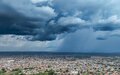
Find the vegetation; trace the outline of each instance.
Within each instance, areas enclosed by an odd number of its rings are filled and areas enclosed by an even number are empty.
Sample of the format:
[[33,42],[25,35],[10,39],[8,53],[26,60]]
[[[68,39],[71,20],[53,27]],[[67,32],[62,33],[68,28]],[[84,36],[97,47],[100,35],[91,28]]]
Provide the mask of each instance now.
[[56,75],[54,71],[52,69],[48,71],[47,69],[44,73],[41,72],[37,74],[33,74],[36,75]]
[[24,75],[22,72],[22,70],[18,68],[19,69],[13,69],[10,75]]
[[7,72],[4,68],[0,70],[0,75],[26,75],[22,73],[21,69],[15,69],[10,72]]
[[[14,69],[10,72],[7,72],[4,68],[0,70],[0,75],[26,75],[24,74],[23,74],[21,69]],[[56,75],[54,71],[51,69],[52,70],[47,70],[44,72],[40,72],[37,74],[31,74],[34,75]]]
[[4,74],[6,71],[3,67],[0,71],[0,75],[4,75]]

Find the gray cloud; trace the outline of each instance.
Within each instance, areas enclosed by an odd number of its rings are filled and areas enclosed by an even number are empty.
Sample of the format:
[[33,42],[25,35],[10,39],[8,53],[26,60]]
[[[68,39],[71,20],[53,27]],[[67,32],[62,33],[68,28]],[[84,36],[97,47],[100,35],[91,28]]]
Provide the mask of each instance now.
[[119,20],[118,16],[114,15],[115,16],[112,16],[107,19],[103,19],[96,21],[96,22],[93,28],[97,31],[112,31],[120,28],[120,18]]
[[[63,26],[58,24],[57,26],[57,24],[51,25],[48,24],[49,20],[57,16],[57,15],[54,11],[54,9],[48,6],[39,6],[39,7],[34,4],[31,4],[33,3],[29,1],[31,0],[25,0],[27,1],[22,0],[18,1],[14,0],[10,1],[6,0],[2,0],[1,3],[2,4],[1,7],[3,9],[0,9],[0,34],[3,35],[12,34],[16,35],[20,35],[27,36],[26,39],[34,41],[37,40],[44,41],[48,40],[52,40],[56,39],[57,35],[65,32],[72,32],[78,28],[75,26]],[[6,13],[9,12],[11,13]]]
[[[75,0],[69,0],[69,2],[64,0],[44,0],[46,1],[41,0],[35,1],[37,0],[18,0],[20,1],[14,0],[1,0],[0,3],[0,34],[3,35],[7,35],[9,34],[26,36],[26,39],[34,41],[37,40],[42,41],[51,40],[55,40],[58,35],[67,32],[67,33],[74,32],[79,29],[90,28],[92,28],[95,32],[102,31],[104,32],[102,34],[106,33],[106,31],[110,31],[111,35],[112,33],[112,31],[118,30],[120,27],[120,20],[119,18],[120,16],[118,8],[119,7],[118,0],[112,1],[114,0],[108,1],[110,0],[103,1],[105,0],[100,0],[99,2],[96,0],[91,0],[93,1],[88,0],[84,1],[85,0],[79,0],[73,1]],[[99,37],[98,39],[103,39]]]
[[[88,0],[84,1],[85,0],[79,0],[73,1],[75,0],[69,0],[69,3],[68,1],[60,0],[55,0],[53,4],[55,5],[56,12],[61,13],[61,11],[63,16],[64,14],[64,17],[62,17],[58,20],[59,24],[64,25],[77,25],[75,24],[79,25],[79,28],[91,28],[96,32],[103,31],[103,33],[102,34],[106,36],[102,37],[104,36],[99,37],[95,37],[99,40],[103,40],[103,38],[107,38],[108,36],[106,35],[106,31],[109,31],[111,35],[113,33],[112,31],[118,30],[120,27],[120,23],[119,4],[118,5],[119,0],[114,0],[108,1],[110,0],[103,1],[105,0],[100,0],[99,2],[96,0],[91,0],[93,1]],[[72,18],[70,17],[71,15],[72,17]],[[73,18],[74,16],[74,20]],[[83,22],[84,20],[84,24]],[[110,35],[109,37],[111,37]]]
[[[42,50],[46,50],[50,49],[52,51],[57,49],[59,51],[68,51],[93,52],[102,52],[111,50],[112,52],[116,51],[117,52],[120,48],[119,44],[120,36],[120,0],[68,0],[18,0],[0,0],[0,49],[6,50],[10,49],[11,50],[15,49],[16,50]],[[43,48],[39,47],[41,46],[45,46]]]

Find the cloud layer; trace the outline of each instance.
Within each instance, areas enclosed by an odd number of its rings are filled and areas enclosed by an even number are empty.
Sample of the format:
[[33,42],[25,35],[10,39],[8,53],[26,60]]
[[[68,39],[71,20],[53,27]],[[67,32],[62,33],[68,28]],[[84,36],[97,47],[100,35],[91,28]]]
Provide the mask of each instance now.
[[120,22],[119,3],[120,1],[118,0],[110,0],[112,1],[106,0],[100,0],[99,2],[96,0],[71,0],[67,1],[63,0],[18,0],[1,0],[0,3],[0,35],[15,35],[19,36],[19,35],[23,36],[28,40],[35,41],[37,40],[42,41],[46,41],[55,40],[59,34],[69,33],[74,32],[79,29],[88,29],[92,28],[94,31],[98,40],[102,40],[108,37],[115,36],[119,36]]

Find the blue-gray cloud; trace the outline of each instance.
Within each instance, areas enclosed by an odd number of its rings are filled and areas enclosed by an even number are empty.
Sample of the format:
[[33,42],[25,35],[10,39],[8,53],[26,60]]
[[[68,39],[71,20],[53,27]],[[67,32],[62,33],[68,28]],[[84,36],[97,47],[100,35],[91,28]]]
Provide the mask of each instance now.
[[31,40],[39,40],[41,41],[52,40],[56,39],[57,35],[65,32],[72,32],[75,27],[77,30],[77,27],[73,26],[64,26],[55,24],[51,25],[49,23],[51,19],[56,17],[57,15],[57,14],[52,7],[49,7],[49,5],[36,6],[38,5],[34,4],[29,0],[24,1],[24,0],[17,1],[15,0],[7,1],[9,0],[4,0],[0,1],[1,2],[0,17],[0,34],[3,35],[12,34],[16,35],[20,35],[27,36],[26,39]]
[[[74,32],[79,29],[84,29],[84,28],[88,29],[92,28],[94,31],[95,32],[103,31],[102,35],[106,33],[106,31],[109,31],[109,35],[102,37],[101,35],[97,36],[96,35],[97,39],[102,40],[107,37],[110,36],[110,37],[113,36],[114,31],[119,30],[120,26],[119,1],[120,0],[110,0],[112,1],[106,0],[100,0],[99,2],[96,0],[85,0],[87,1],[81,0],[68,0],[70,1],[61,0],[19,0],[20,1],[14,0],[1,0],[0,3],[0,34],[3,35],[13,34],[14,35],[20,35],[25,36],[27,40],[37,41],[36,40],[42,41],[51,40],[55,40],[59,34]],[[119,35],[118,33],[117,36]]]

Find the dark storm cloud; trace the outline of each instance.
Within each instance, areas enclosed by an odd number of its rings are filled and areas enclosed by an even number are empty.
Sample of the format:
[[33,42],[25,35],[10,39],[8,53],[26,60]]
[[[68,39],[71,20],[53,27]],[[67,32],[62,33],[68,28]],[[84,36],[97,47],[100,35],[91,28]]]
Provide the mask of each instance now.
[[1,0],[0,3],[0,34],[3,35],[13,34],[14,35],[21,35],[26,37],[26,39],[34,41],[37,40],[42,41],[51,40],[55,40],[59,34],[74,32],[79,29],[90,28],[92,28],[95,32],[100,31],[112,31],[116,30],[120,28],[120,19],[117,17],[119,17],[116,12],[112,12],[113,10],[116,11],[118,10],[111,7],[109,6],[116,4],[116,2],[112,4],[111,5],[112,0],[111,2],[107,2],[110,0],[103,1],[105,0],[102,0],[99,2],[96,0],[91,1],[87,0],[86,1],[80,0],[75,0],[77,1],[71,0],[68,1],[70,2],[63,0],[49,0],[41,1],[43,0],[38,1],[34,0],[19,0],[21,1],[14,0],[8,1],[10,0]]
[[119,20],[118,16],[114,15],[114,16],[109,17],[106,19],[102,19],[96,22],[94,26],[93,24],[93,29],[96,31],[113,31],[119,29],[120,29],[120,18]]
[[109,24],[99,24],[94,26],[93,29],[96,31],[114,31],[112,30],[120,29],[120,26],[115,24],[107,23]]
[[[64,52],[65,51],[70,52],[103,52],[111,50],[111,51],[116,50],[116,53],[120,48],[119,44],[120,36],[120,0],[69,0],[0,0],[0,49],[3,50],[32,50],[39,50],[43,51],[51,49],[49,50],[53,51],[56,50]],[[43,46],[45,48],[40,48]]]
[[1,0],[0,4],[1,2],[0,6],[1,10],[0,8],[0,34],[2,35],[6,34],[4,35],[8,34],[23,35],[30,35],[32,30],[38,26],[36,25],[31,22],[36,21],[37,21],[37,19],[31,18],[29,18],[22,14],[18,12],[13,8],[8,5],[7,5],[3,3],[2,2]]
[[[77,1],[73,0],[66,1],[64,0],[52,0],[55,2],[53,3],[55,6],[56,12],[62,12],[62,15],[67,16],[67,17],[66,18],[68,19],[65,19],[59,22],[63,24],[61,25],[65,25],[62,23],[71,24],[73,23],[76,24],[77,23],[78,25],[79,23],[80,28],[92,28],[94,31],[95,32],[103,31],[102,35],[103,34],[107,32],[105,31],[110,31],[111,35],[115,30],[119,30],[120,28],[120,14],[118,13],[119,11],[119,3],[118,5],[119,0],[114,0],[116,1],[110,0],[112,1],[106,0],[107,1],[101,0],[99,2],[96,0],[91,1],[89,0],[75,0]],[[104,40],[103,39],[102,37],[96,37],[96,39],[100,40]],[[69,16],[75,17],[74,18],[74,19],[70,18],[67,18]],[[79,18],[79,21],[78,19],[75,21],[75,20],[76,18]],[[81,20],[83,21],[85,22],[81,22]],[[59,20],[61,20],[60,18]],[[104,38],[106,38],[105,36]],[[75,23],[74,22],[77,22]]]
[[[45,20],[47,19],[41,19],[41,16],[37,18],[26,16],[26,15],[21,13],[15,9],[11,6],[4,3],[3,4],[1,0],[0,6],[1,10],[0,8],[0,34],[3,35],[13,34],[14,35],[20,35],[27,36],[25,37],[29,40],[35,41],[36,40],[42,41],[51,40],[55,40],[58,34],[64,33],[65,32],[69,32],[67,33],[75,31],[77,28],[77,26],[62,26],[58,24],[57,26],[57,24],[49,25],[48,21],[46,21],[50,19]],[[52,8],[48,9],[47,7],[48,11],[48,12],[52,10],[49,9],[53,9]],[[50,14],[49,13],[48,14],[44,15],[46,16]],[[44,8],[43,11],[44,13]],[[28,36],[30,37],[27,37]]]

